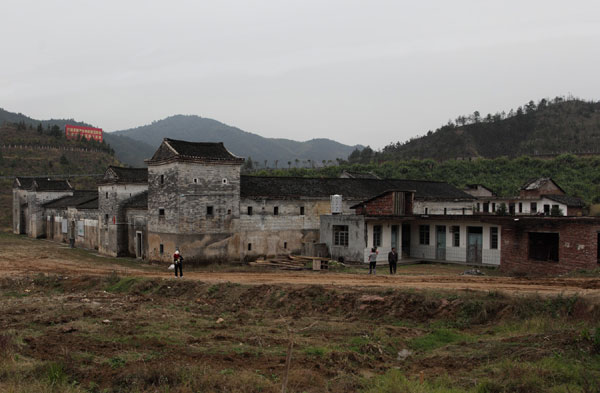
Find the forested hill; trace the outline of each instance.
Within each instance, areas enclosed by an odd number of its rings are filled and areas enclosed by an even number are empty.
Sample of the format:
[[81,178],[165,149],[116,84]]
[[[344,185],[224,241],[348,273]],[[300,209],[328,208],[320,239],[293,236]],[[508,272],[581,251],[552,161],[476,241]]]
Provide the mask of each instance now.
[[446,160],[477,157],[492,158],[504,156],[510,157],[556,155],[567,153],[600,153],[600,102],[587,102],[582,100],[558,98],[550,100],[542,99],[537,104],[532,101],[513,111],[482,115],[477,112],[467,116],[461,116],[436,130],[430,131],[424,136],[412,139],[404,143],[392,143],[377,153],[367,149],[362,152],[354,151],[349,158],[350,162],[359,163],[378,162],[391,160],[422,159]]

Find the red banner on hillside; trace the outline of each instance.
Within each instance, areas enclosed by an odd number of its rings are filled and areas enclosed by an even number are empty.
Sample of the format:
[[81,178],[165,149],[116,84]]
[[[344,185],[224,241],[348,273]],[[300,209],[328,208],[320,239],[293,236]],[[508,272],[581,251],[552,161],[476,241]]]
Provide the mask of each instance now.
[[80,126],[66,125],[65,128],[65,135],[67,140],[74,139],[81,139],[79,138],[93,139],[97,141],[102,142],[103,138],[103,131],[101,128],[97,128]]

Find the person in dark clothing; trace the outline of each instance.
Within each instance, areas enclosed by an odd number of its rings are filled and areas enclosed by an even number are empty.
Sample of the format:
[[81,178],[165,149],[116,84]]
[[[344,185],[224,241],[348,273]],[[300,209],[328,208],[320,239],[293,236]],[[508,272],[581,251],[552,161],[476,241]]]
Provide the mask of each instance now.
[[391,251],[388,254],[388,260],[390,272],[390,274],[396,274],[398,257],[398,252],[397,254],[396,248],[393,247]]
[[183,277],[182,268],[183,258],[179,251],[180,250],[176,250],[173,256],[174,264],[175,268],[174,269],[175,273],[175,277],[178,277],[178,269],[179,271],[179,275],[181,279]]
[[375,246],[371,249],[371,253],[370,253],[368,258],[369,262],[369,274],[376,274],[376,263],[378,252]]

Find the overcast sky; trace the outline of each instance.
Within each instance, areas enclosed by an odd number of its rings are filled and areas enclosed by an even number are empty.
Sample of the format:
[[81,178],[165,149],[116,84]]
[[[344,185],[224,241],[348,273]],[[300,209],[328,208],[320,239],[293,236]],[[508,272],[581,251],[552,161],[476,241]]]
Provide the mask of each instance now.
[[532,99],[571,94],[586,99],[600,100],[600,2],[575,0],[433,1],[362,1],[342,0],[216,1],[2,0],[0,8],[0,107],[36,118],[74,118],[111,131],[139,126],[176,114],[193,114],[214,119],[263,136],[303,140],[326,137],[348,144],[364,144],[377,148],[427,132],[460,115],[479,110],[482,114],[515,108]]

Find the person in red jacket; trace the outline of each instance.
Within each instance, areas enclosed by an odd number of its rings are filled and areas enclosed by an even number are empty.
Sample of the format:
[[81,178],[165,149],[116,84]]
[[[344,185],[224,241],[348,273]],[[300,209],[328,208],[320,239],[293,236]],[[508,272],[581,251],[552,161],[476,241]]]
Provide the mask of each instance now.
[[175,277],[178,277],[178,269],[179,271],[179,275],[181,279],[183,277],[182,268],[183,258],[179,251],[180,250],[176,250],[173,256],[174,265]]

